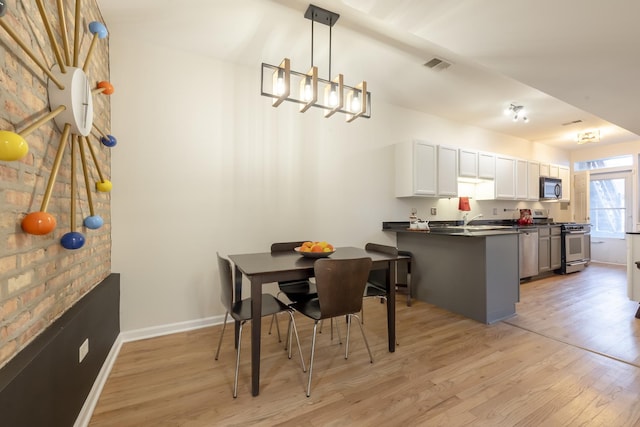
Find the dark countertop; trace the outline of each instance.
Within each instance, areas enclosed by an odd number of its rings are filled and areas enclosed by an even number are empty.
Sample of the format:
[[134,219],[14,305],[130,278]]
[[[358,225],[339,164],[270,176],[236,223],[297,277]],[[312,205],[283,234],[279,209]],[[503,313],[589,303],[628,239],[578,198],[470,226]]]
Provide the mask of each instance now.
[[640,231],[635,231],[633,232],[627,232],[624,234],[640,234]]
[[[460,221],[437,221],[429,222],[430,230],[415,230],[409,229],[409,221],[398,221],[396,222],[383,222],[383,231],[389,231],[399,233],[405,233],[429,235],[442,235],[451,236],[474,237],[484,237],[497,235],[514,234],[519,232],[518,228],[511,225],[500,225],[478,224],[471,225],[466,228],[461,228],[463,224],[459,224]],[[496,227],[494,228],[485,228],[487,227]]]

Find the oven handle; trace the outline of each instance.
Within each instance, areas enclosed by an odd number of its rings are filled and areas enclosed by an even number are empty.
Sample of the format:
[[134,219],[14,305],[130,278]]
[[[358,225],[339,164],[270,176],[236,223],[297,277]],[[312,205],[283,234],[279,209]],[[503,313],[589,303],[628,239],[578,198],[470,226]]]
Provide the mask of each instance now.
[[589,262],[585,260],[580,260],[578,261],[568,262],[567,261],[566,266],[573,266],[586,264]]
[[583,230],[581,231],[565,231],[562,233],[567,234],[588,234],[588,232]]

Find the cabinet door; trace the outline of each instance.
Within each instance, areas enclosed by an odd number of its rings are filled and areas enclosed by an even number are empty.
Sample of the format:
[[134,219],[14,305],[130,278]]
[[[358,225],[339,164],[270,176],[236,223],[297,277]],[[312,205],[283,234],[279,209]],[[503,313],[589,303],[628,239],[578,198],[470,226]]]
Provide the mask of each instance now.
[[495,162],[496,156],[492,153],[487,153],[480,152],[478,155],[478,178],[483,179],[495,179]]
[[538,248],[539,252],[538,263],[539,269],[538,267],[539,273],[548,271],[551,269],[550,260],[551,247],[550,244],[550,236],[544,237],[539,237],[539,244]]
[[515,172],[516,164],[515,159],[498,155],[496,158],[495,199],[507,199],[511,200],[515,199]]
[[519,199],[524,200],[528,199],[528,168],[527,161],[518,159],[516,162],[516,198]]
[[459,149],[459,164],[458,175],[459,177],[474,178],[478,178],[478,153],[475,151],[464,149]]
[[545,177],[550,177],[550,165],[547,163],[543,164],[540,164],[540,176]]
[[437,162],[438,178],[437,180],[438,196],[456,197],[458,189],[457,176],[458,165],[457,162],[458,152],[457,148],[438,145],[438,158]]
[[561,268],[561,235],[552,235],[550,238],[550,269],[555,270]]
[[420,195],[435,196],[437,192],[436,183],[437,172],[436,153],[436,146],[425,142],[416,141],[414,144],[414,163],[413,167],[414,183],[414,195]]
[[570,201],[571,190],[570,183],[570,171],[568,167],[561,166],[559,169],[559,177],[562,181],[562,194],[561,201]]
[[549,176],[555,178],[559,178],[559,167],[560,166],[551,164],[549,167]]
[[533,162],[529,161],[528,164],[528,200],[539,200],[539,188],[540,168],[540,164],[537,162]]

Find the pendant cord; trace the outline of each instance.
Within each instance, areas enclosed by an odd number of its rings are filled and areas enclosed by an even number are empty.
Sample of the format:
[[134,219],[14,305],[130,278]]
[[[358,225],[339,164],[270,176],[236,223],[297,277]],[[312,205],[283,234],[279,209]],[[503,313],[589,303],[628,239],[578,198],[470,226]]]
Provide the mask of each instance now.
[[329,40],[329,73],[328,80],[331,80],[331,60],[332,40],[332,23],[330,23]]
[[311,68],[313,68],[314,64],[314,55],[313,51],[314,47],[314,19],[311,19],[311,28],[312,32],[311,37]]

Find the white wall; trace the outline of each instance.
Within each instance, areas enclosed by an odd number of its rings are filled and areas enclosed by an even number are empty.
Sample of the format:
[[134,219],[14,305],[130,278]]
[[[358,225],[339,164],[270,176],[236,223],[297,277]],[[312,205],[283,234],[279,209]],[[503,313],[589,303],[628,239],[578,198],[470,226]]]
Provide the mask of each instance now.
[[[373,91],[373,118],[346,124],[343,117],[323,118],[322,111],[313,109],[301,115],[294,104],[286,103],[277,109],[270,106],[270,99],[259,96],[259,63],[247,68],[141,42],[130,29],[112,27],[110,40],[112,81],[116,89],[112,99],[112,132],[120,141],[112,151],[112,271],[122,273],[121,327],[123,331],[203,318],[224,313],[218,301],[216,251],[226,254],[267,251],[271,242],[302,239],[326,240],[336,245],[362,246],[367,241],[395,244],[395,234],[380,232],[382,220],[407,220],[411,207],[439,206],[439,220],[457,216],[457,200],[401,199],[394,198],[393,143],[418,138],[449,145],[466,146],[528,157],[532,148],[525,141],[473,128],[380,102]],[[478,211],[519,206],[514,202],[476,202]]]

